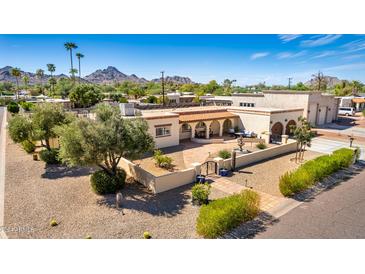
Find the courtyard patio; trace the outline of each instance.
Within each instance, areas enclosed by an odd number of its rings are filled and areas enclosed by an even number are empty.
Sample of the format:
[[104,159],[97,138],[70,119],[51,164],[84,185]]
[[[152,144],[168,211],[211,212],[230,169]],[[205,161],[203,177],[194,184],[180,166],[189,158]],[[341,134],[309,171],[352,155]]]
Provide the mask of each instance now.
[[[226,150],[230,152],[234,149],[238,149],[237,140],[224,134],[224,137],[226,141],[218,143],[212,143],[204,144],[198,143],[188,140],[184,140],[180,142],[180,145],[161,149],[165,154],[173,159],[174,171],[190,168],[193,163],[203,163],[208,160],[212,160],[213,158],[218,157],[219,151]],[[144,169],[157,176],[169,173],[171,171],[161,168],[157,167],[151,153],[150,153],[140,160],[133,161],[138,164]],[[256,143],[250,143],[246,142],[242,149],[252,152],[260,149],[256,148]],[[276,145],[274,144],[268,144],[268,148]]]

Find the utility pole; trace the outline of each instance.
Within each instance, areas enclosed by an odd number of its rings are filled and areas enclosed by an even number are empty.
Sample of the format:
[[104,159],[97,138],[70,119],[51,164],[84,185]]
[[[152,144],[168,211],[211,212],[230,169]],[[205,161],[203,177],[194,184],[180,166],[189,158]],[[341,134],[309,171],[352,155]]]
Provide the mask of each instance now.
[[292,88],[291,87],[291,82],[293,78],[289,77],[288,80],[288,89]]
[[163,106],[165,106],[165,96],[164,81],[164,71],[161,71],[161,75],[162,75],[161,79],[162,89],[163,102]]

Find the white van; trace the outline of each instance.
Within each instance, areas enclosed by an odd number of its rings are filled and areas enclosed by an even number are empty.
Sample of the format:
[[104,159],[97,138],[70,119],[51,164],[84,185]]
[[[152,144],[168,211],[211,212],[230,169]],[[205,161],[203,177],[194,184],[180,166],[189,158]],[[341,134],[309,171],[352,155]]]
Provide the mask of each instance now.
[[338,114],[340,115],[351,116],[355,116],[355,109],[351,107],[340,107],[339,110]]

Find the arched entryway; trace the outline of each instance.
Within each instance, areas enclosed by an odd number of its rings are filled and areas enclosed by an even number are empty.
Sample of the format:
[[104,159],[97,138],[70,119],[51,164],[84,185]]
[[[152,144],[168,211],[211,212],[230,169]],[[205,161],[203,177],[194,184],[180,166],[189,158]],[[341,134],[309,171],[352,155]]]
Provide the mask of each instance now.
[[281,135],[283,135],[283,127],[282,123],[278,122],[277,122],[272,126],[271,130],[272,136],[272,140],[275,141],[281,141]]
[[196,125],[195,130],[195,138],[205,138],[206,136],[206,124],[204,122],[200,122]]
[[287,123],[285,133],[286,135],[293,136],[293,132],[292,134],[291,129],[293,126],[296,126],[296,122],[293,120],[291,120]]
[[217,120],[213,120],[210,125],[210,133],[213,135],[219,135],[220,129],[220,124]]
[[230,129],[233,127],[232,122],[230,119],[226,119],[223,123],[223,133],[227,133],[229,132],[229,128]]
[[191,125],[187,123],[183,123],[182,125],[181,123],[180,132],[180,137],[181,141],[183,139],[190,139],[191,137],[191,129],[192,131]]

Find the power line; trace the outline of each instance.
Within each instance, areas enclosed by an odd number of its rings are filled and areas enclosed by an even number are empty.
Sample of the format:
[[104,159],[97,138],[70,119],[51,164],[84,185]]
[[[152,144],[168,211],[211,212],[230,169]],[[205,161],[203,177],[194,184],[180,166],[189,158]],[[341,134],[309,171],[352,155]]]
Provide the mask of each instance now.
[[291,83],[293,78],[289,77],[288,80],[288,89],[292,88],[291,87]]

